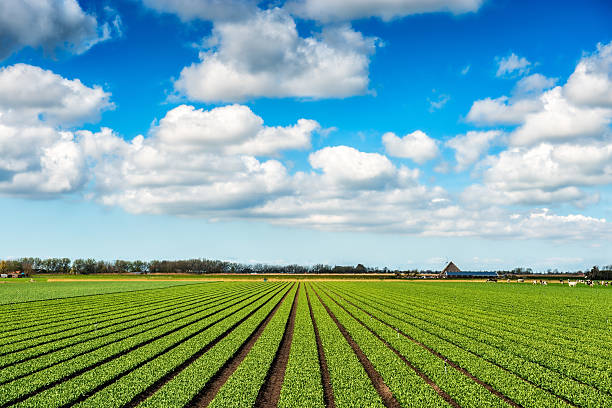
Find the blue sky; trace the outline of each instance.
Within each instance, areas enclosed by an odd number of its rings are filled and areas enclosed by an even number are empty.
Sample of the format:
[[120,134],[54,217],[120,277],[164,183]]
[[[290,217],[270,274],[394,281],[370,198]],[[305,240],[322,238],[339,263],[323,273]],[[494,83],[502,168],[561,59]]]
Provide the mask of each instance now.
[[53,256],[141,259],[203,257],[247,262],[357,264],[413,268],[440,268],[450,258],[465,270],[518,267],[580,269],[610,262],[612,170],[612,6],[608,1],[542,2],[480,0],[396,1],[298,0],[284,2],[140,0],[93,1],[9,0],[0,5],[0,203],[6,232],[0,240],[0,257]]

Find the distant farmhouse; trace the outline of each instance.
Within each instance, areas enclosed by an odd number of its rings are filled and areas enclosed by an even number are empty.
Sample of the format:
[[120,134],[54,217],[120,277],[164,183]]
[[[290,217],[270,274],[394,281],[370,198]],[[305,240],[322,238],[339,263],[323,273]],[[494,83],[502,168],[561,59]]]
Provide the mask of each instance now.
[[462,271],[451,261],[440,273],[438,276],[441,278],[474,278],[478,277],[483,278],[497,278],[498,276],[496,272],[489,272],[467,271]]

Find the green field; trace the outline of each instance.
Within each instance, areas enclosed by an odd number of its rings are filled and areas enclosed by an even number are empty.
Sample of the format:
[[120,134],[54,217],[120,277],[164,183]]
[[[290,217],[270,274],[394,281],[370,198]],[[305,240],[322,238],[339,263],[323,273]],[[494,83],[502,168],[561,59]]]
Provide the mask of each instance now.
[[[0,407],[270,407],[440,407],[612,407],[612,291],[609,287],[453,282],[354,282],[350,281],[240,282],[42,282],[0,285],[3,304],[8,294],[14,298],[0,313]],[[36,300],[44,296],[63,299]]]
[[46,282],[42,280],[36,280],[32,282],[28,279],[6,279],[3,284],[0,284],[0,304],[6,304],[49,299],[65,298],[98,294],[145,290],[157,288],[162,288],[193,283],[196,282],[180,281],[136,282],[107,281],[101,282],[83,282],[76,280],[73,282]]

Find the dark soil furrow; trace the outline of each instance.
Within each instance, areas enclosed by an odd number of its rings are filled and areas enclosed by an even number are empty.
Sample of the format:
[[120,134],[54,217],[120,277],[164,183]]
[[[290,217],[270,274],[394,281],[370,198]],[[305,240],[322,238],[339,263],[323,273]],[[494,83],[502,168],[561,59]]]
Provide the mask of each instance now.
[[207,407],[217,394],[221,388],[235,371],[246,357],[249,352],[261,335],[271,319],[272,319],[291,290],[289,289],[274,308],[258,326],[255,330],[240,347],[236,352],[206,384],[199,393],[195,395],[193,399],[184,408]]
[[386,407],[395,408],[400,408],[401,406],[388,387],[385,383],[381,375],[376,370],[373,365],[359,346],[350,335],[344,326],[341,324],[333,313],[323,301],[315,290],[315,294],[325,309],[355,353],[364,368],[374,387],[377,391]]
[[266,378],[259,392],[255,403],[255,407],[265,408],[266,407],[273,407],[277,406],[279,400],[287,365],[289,359],[295,324],[295,318],[297,311],[297,307],[299,295],[300,285],[299,283],[294,299],[290,314],[286,324],[284,334],[273,361],[267,373]]
[[318,357],[320,368],[323,391],[324,403],[327,408],[335,408],[335,404],[332,386],[331,385],[331,380],[323,348],[315,318],[313,312],[309,296],[308,291],[305,291],[309,308],[310,315],[314,330],[317,347]]

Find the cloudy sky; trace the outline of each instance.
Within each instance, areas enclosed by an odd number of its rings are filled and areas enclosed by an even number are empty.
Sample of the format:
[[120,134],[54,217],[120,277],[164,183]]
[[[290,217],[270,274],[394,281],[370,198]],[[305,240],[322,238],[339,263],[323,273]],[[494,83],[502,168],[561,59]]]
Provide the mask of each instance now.
[[139,259],[202,257],[247,262],[357,264],[411,268],[440,268],[450,258],[465,270],[517,267],[576,269],[612,263],[612,4],[606,0],[539,2],[506,0],[125,0],[5,0],[0,3],[0,207],[3,231],[0,241],[0,257],[51,256]]

